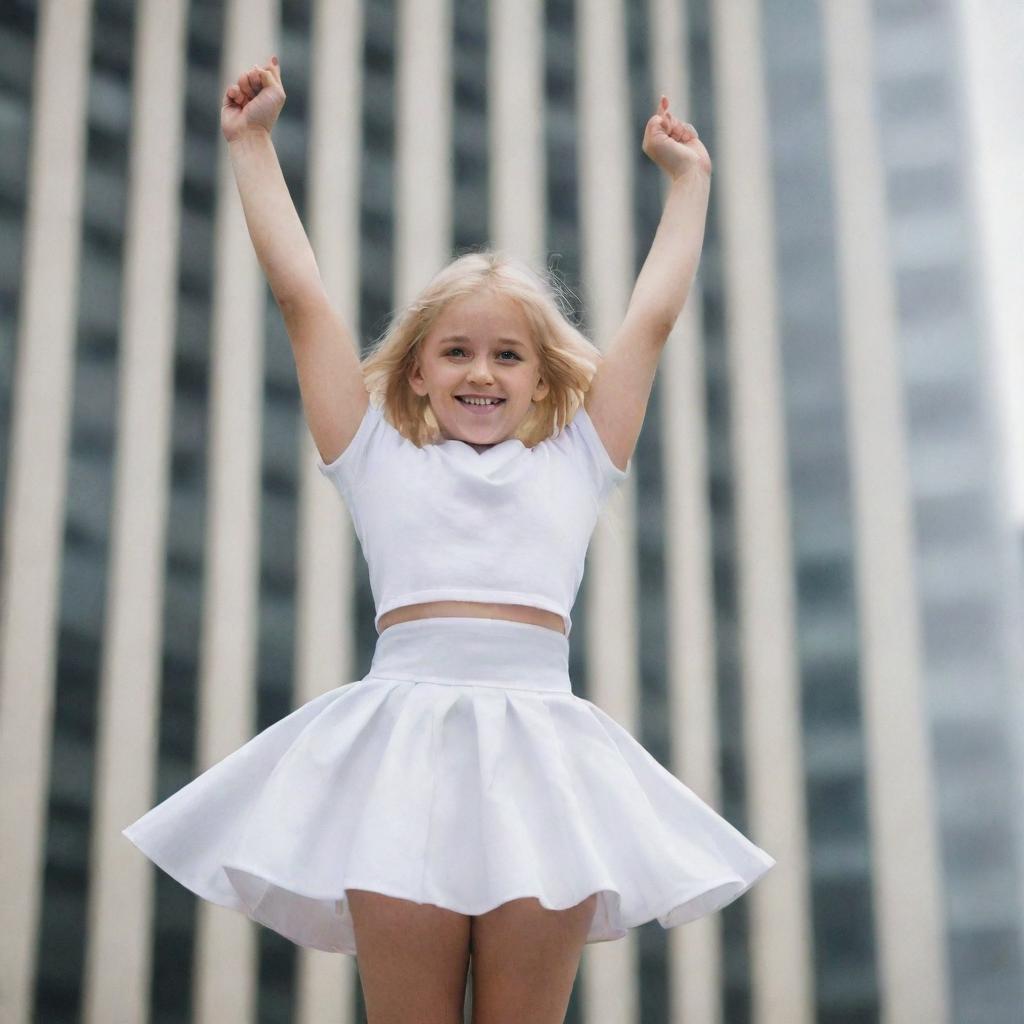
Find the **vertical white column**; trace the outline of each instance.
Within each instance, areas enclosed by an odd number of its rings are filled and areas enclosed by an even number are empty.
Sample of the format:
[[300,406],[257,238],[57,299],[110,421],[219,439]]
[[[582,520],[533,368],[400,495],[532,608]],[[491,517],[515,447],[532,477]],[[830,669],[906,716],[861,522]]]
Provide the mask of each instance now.
[[1024,176],[1024,109],[1024,62],[1020,60],[1024,26],[1024,7],[1016,0],[991,0],[983,4],[960,0],[948,7],[953,20],[951,37],[958,46],[963,73],[961,83],[971,159],[963,166],[977,218],[978,255],[974,282],[986,305],[987,333],[991,336],[992,365],[985,383],[998,397],[993,410],[1008,453],[1002,466],[1006,507],[1019,530],[1024,524],[1024,380],[1024,345],[1021,341],[1021,326],[1024,322],[1024,292],[1021,288],[1020,238],[1024,236],[1024,205],[1020,201],[1020,183]]
[[[709,804],[719,810],[717,693],[714,631],[712,535],[707,478],[707,432],[699,268],[697,278],[663,355],[660,370],[667,400],[661,403],[664,462],[667,583],[666,614],[673,772]],[[705,917],[668,932],[670,1020],[679,1024],[720,1024],[722,1011],[721,914]],[[648,16],[653,86],[651,115],[661,93],[667,94],[674,116],[694,123],[687,73],[687,5],[665,0],[649,0]],[[668,183],[661,174],[664,193]]]
[[[362,143],[363,10],[360,0],[316,0],[312,12],[308,143],[308,231],[326,291],[349,326],[354,339],[359,337],[360,168]],[[315,469],[315,451],[305,421],[300,418],[301,483],[299,519],[295,670],[297,706],[356,676],[353,629],[353,573],[356,555],[352,523],[334,491]],[[313,1024],[324,1019],[349,1024],[353,1019],[356,966],[354,958],[304,948],[299,950],[296,1024]]]
[[148,809],[154,797],[161,662],[166,520],[168,506],[179,221],[186,45],[186,5],[181,0],[165,3],[148,0],[139,6],[134,45],[133,106],[125,248],[110,570],[101,656],[94,825],[91,834],[88,934],[86,945],[84,1016],[92,1024],[116,1020],[144,1020],[148,1011],[154,869],[119,832]]
[[396,177],[394,278],[396,306],[405,305],[449,260],[451,251],[452,191],[452,17],[450,0],[399,0],[397,20],[396,91],[398,108],[395,123],[395,173]]
[[937,827],[932,787],[918,610],[913,577],[913,523],[899,357],[897,316],[885,227],[885,192],[877,120],[873,111],[872,31],[869,3],[830,0],[822,7],[835,196],[847,418],[856,531],[855,548],[863,705],[865,719],[875,927],[883,1020],[897,1024],[947,1021],[949,1013]]
[[54,698],[57,621],[73,389],[74,344],[76,331],[92,4],[52,0],[40,6],[35,66],[22,296],[12,397],[10,456],[0,594],[0,830],[3,840],[0,881],[0,1018],[13,1024],[27,1024],[31,1014],[39,921]]
[[768,116],[761,56],[760,9],[756,0],[711,5],[718,152],[714,172],[720,190],[730,376],[734,396],[733,432],[747,800],[750,837],[778,860],[775,869],[748,894],[751,929],[753,1017],[755,1024],[809,1024],[813,1016],[812,941],[798,668],[795,639],[795,606],[778,324]]
[[[1024,6],[1014,0],[992,0],[985,4],[959,0],[949,7],[953,22],[951,37],[959,46],[963,72],[961,83],[970,160],[962,164],[976,217],[977,256],[972,284],[982,298],[989,342],[980,349],[985,361],[983,385],[994,400],[985,403],[994,434],[1004,454],[992,462],[1002,514],[997,517],[997,541],[1004,553],[999,580],[992,582],[1001,615],[1009,678],[1024,679],[1024,635],[1019,626],[1024,617],[1024,552],[1019,541],[1024,524],[1024,348],[1020,334],[1024,318],[1024,290],[1020,286],[1020,238],[1024,236],[1024,205],[1020,201],[1020,183],[1024,178],[1024,65],[1020,58],[1020,40],[1024,38]],[[1024,685],[1010,688],[1013,721],[1007,731],[1020,785],[1024,785]],[[1024,884],[1024,801],[1018,800],[1017,825],[1018,877]],[[1024,906],[1022,902],[1019,928],[1024,936]]]
[[[266,284],[248,234],[226,144],[221,136],[218,143],[218,201],[214,231],[214,274],[210,375],[209,478],[202,630],[199,664],[199,701],[198,770],[203,771],[249,740],[255,732],[254,686],[259,577],[260,466]],[[257,926],[236,912],[200,901],[198,921],[195,1012],[199,1024],[228,1024],[252,1020],[255,1010]],[[273,0],[233,1],[228,5],[219,85],[224,88],[244,69],[265,61],[276,48],[276,5]]]
[[488,6],[489,30],[488,96],[491,100],[488,115],[490,183],[490,217],[494,245],[524,259],[539,268],[546,264],[545,238],[546,224],[544,114],[544,11],[540,0],[526,0],[513,4],[493,3]]
[[[622,323],[635,277],[631,166],[643,127],[631,123],[625,38],[626,28],[624,5],[616,0],[578,5],[576,123],[578,138],[582,285],[588,314],[588,332],[602,349]],[[631,478],[610,498],[605,519],[599,521],[588,559],[587,603],[588,607],[588,680],[593,700],[632,733],[637,730],[639,691],[636,639],[637,593],[631,505],[634,482]],[[616,942],[586,946],[581,966],[587,1024],[618,1024],[639,1019],[637,944],[635,932]]]

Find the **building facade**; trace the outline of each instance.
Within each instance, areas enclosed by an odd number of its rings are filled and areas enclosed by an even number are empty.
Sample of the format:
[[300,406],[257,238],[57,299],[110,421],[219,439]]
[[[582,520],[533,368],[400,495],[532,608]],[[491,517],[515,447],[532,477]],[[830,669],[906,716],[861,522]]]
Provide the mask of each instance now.
[[660,92],[699,130],[716,166],[699,277],[663,358],[629,480],[596,533],[574,619],[570,666],[577,691],[613,713],[666,766],[779,861],[765,881],[717,916],[666,933],[655,923],[585,950],[568,1021],[732,1024],[1013,1022],[1024,1002],[1024,857],[1021,734],[1021,556],[1004,498],[1005,452],[992,410],[989,293],[982,285],[967,133],[966,64],[955,0],[668,2],[420,0],[160,0],[11,0],[0,15],[0,496],[0,819],[2,915],[0,1018],[16,1021],[364,1021],[353,961],[302,949],[226,910],[203,905],[124,842],[122,827],[302,702],[366,673],[375,639],[368,575],[343,508],[315,471],[285,328],[252,254],[218,121],[224,88],[243,68],[279,53],[288,98],[273,139],[327,287],[364,347],[384,331],[389,315],[453,255],[486,245],[509,249],[559,279],[585,332],[603,347],[618,324],[658,223],[664,186],[639,144]]

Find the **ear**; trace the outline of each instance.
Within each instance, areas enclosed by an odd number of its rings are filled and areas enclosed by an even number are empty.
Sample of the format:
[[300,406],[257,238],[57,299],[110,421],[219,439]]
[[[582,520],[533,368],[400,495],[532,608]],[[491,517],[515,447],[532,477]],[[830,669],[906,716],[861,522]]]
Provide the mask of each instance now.
[[537,385],[535,386],[534,395],[535,400],[540,401],[549,395],[551,391],[551,385],[549,380],[550,374],[549,375],[550,366],[549,361],[546,357],[546,353],[542,347],[540,353],[540,364]]
[[420,368],[418,359],[416,358],[411,369],[408,373],[407,379],[410,386],[418,396],[423,397],[427,395],[427,388]]

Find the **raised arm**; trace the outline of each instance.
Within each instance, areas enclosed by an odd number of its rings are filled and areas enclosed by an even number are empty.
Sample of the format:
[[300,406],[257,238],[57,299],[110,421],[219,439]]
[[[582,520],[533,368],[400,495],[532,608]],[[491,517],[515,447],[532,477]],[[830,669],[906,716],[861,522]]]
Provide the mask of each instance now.
[[711,160],[693,125],[676,120],[668,111],[668,100],[663,96],[657,113],[647,123],[642,150],[667,174],[669,185],[661,218],[650,250],[636,282],[629,303],[627,316],[661,322],[666,338],[683,308],[698,267],[703,243],[711,180]]
[[305,419],[321,457],[328,463],[337,458],[354,436],[368,403],[355,340],[327,297],[313,251],[289,193],[270,134],[286,98],[276,57],[264,65],[248,69],[226,90],[220,118],[250,238],[283,318],[292,345]]
[[692,125],[676,120],[668,111],[668,100],[662,95],[657,113],[648,120],[641,149],[670,177],[662,214],[652,245],[634,287],[622,325],[609,344],[586,398],[586,408],[615,465],[623,469],[635,448],[641,430],[662,349],[686,301],[699,263],[710,193],[711,160]]

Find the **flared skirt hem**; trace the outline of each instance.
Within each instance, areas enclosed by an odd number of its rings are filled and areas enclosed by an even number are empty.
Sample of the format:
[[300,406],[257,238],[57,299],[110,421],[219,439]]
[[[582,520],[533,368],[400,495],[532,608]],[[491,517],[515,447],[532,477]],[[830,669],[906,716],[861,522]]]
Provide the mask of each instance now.
[[[775,862],[769,858],[758,873],[745,879],[734,875],[685,886],[663,900],[627,918],[622,911],[622,893],[610,882],[581,883],[574,893],[556,899],[539,890],[513,891],[473,901],[447,894],[415,892],[383,883],[374,877],[346,877],[332,891],[314,891],[295,882],[265,877],[259,868],[237,862],[222,865],[232,890],[204,888],[185,872],[173,867],[128,828],[122,832],[144,855],[178,882],[209,902],[241,913],[256,923],[271,928],[298,945],[334,953],[357,956],[354,928],[347,898],[348,890],[359,889],[423,905],[428,904],[469,916],[479,916],[515,899],[536,899],[545,910],[558,911],[573,907],[595,893],[599,898],[585,944],[617,940],[626,936],[631,929],[655,921],[666,931],[722,909],[743,895]],[[289,921],[279,912],[282,899],[294,909]]]
[[239,911],[302,946],[356,955],[346,890],[360,888],[477,917],[512,899],[535,898],[548,910],[566,909],[596,892],[599,901],[586,942],[620,939],[632,928],[656,919],[666,930],[716,911],[743,894],[776,863],[658,762],[628,731],[596,705],[571,692],[421,682],[370,676],[319,695],[268,727],[121,831],[145,856],[179,883],[208,901]]

